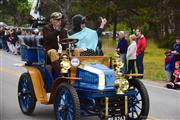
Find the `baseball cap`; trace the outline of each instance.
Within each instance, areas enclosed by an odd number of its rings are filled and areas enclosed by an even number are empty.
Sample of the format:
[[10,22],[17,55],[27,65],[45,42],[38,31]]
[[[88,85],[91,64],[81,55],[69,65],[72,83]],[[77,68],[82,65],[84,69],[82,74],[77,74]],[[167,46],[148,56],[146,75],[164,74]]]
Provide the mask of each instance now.
[[180,65],[180,61],[177,61],[174,63]]

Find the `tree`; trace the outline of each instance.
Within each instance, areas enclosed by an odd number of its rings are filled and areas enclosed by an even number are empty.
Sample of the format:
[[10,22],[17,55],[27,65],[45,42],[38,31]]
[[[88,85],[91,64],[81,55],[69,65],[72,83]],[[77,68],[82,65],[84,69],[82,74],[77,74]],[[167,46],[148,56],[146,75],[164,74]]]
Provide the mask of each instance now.
[[27,19],[25,18],[28,18],[29,14],[28,15],[27,12],[29,13],[30,9],[31,6],[27,0],[4,0],[2,6],[1,4],[2,12],[3,14],[7,16],[4,17],[12,18],[14,23],[12,24],[14,25],[18,25],[22,24],[27,23]]

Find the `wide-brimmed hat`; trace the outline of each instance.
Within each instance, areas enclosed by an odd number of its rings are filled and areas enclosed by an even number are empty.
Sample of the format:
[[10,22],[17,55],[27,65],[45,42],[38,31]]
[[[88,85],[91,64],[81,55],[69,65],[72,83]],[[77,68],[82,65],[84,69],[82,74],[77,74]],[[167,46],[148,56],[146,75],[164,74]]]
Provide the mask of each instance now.
[[53,19],[61,19],[62,17],[62,13],[58,12],[55,12],[51,14],[50,18]]
[[76,14],[78,15],[73,16],[72,21],[73,25],[77,25],[85,22],[86,18],[87,17],[85,17],[80,14]]

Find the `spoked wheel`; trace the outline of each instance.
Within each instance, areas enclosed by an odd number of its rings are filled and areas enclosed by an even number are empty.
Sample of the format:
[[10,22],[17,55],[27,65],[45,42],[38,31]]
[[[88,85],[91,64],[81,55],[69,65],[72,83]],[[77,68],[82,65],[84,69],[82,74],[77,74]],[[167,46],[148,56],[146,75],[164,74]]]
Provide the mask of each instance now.
[[140,80],[136,79],[130,79],[129,82],[130,86],[129,87],[129,91],[134,91],[134,94],[129,97],[129,109],[128,120],[140,120],[144,119],[143,120],[147,118],[148,117],[149,109],[149,98],[148,93],[144,85]]
[[79,120],[80,118],[80,105],[78,96],[76,91],[75,90],[70,84],[66,83],[63,83],[59,85],[57,91],[55,100],[54,105],[55,115],[57,120]]
[[35,108],[36,104],[36,98],[34,93],[33,84],[32,86],[32,81],[29,74],[27,73],[23,73],[25,74],[22,74],[19,80],[18,89],[18,97],[19,105],[21,109],[22,112],[27,115],[31,115]]

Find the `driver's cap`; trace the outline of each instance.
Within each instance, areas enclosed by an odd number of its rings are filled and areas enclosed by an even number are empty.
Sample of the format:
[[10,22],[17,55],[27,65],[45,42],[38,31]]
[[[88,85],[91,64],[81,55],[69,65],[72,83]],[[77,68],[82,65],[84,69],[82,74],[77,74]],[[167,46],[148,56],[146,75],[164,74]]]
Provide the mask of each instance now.
[[53,19],[61,19],[62,17],[62,13],[58,12],[55,12],[51,14],[50,18]]

